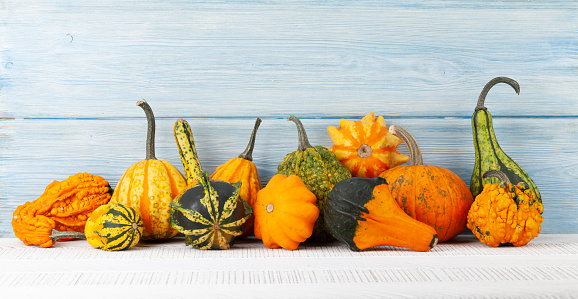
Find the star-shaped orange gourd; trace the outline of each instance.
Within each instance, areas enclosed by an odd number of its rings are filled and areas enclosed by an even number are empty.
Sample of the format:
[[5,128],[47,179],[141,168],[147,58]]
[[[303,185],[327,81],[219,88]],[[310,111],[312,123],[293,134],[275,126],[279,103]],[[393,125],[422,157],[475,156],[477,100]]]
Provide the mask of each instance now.
[[398,152],[397,147],[403,141],[389,132],[382,116],[376,117],[373,111],[358,121],[340,119],[340,129],[333,126],[328,126],[328,133],[334,145],[330,148],[344,167],[348,168],[354,177],[361,177],[372,178],[377,176],[384,171],[388,169],[404,163],[408,161],[409,157]]

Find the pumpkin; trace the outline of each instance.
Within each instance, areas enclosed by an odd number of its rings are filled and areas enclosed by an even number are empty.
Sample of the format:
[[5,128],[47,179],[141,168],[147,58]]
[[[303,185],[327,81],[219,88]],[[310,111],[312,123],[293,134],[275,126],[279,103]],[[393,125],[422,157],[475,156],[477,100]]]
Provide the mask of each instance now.
[[384,171],[388,169],[407,162],[410,157],[397,152],[397,147],[402,141],[401,139],[388,132],[383,116],[376,117],[372,111],[359,121],[355,121],[340,119],[340,129],[333,126],[328,126],[328,132],[333,144],[331,149],[343,166],[349,169],[354,177],[376,177]]
[[235,237],[242,235],[244,231],[243,225],[252,215],[251,207],[239,196],[242,182],[232,183],[219,180],[212,180],[207,172],[203,171],[197,155],[191,128],[185,120],[179,119],[175,124],[174,130],[175,138],[188,180],[188,186],[170,203],[171,213],[171,224],[173,228],[185,235],[185,244],[198,249],[229,249],[234,243]]
[[[218,166],[210,178],[216,180],[223,180],[229,182],[242,182],[240,191],[240,195],[252,209],[258,193],[262,188],[256,165],[252,162],[252,155],[254,147],[256,134],[258,128],[261,122],[261,118],[257,118],[248,144],[244,152],[237,157],[230,160],[223,164]],[[253,228],[254,220],[252,215],[248,221],[244,223],[245,233],[238,238],[245,238],[253,233]]]
[[255,236],[263,241],[264,245],[269,248],[277,248],[282,247],[289,250],[295,250],[298,246],[312,235],[314,224],[319,215],[319,210],[316,205],[317,200],[314,194],[309,190],[298,176],[294,175],[287,177],[281,174],[276,174],[270,180],[266,186],[257,194],[257,198],[253,207],[255,219]]
[[511,244],[515,246],[522,246],[527,244],[540,233],[541,229],[543,206],[541,202],[537,199],[532,189],[528,188],[525,182],[521,182],[516,185],[513,185],[506,174],[500,171],[494,170],[490,170],[483,174],[483,178],[494,177],[501,182],[497,184],[486,184],[483,190],[476,198],[468,213],[467,222],[468,227],[481,242],[490,246],[495,247],[504,244]]
[[423,164],[421,153],[417,142],[409,132],[398,126],[390,126],[390,131],[404,141],[409,149],[411,165],[401,165],[390,169],[379,175],[386,178],[393,196],[401,208],[410,216],[435,228],[438,234],[439,242],[444,242],[465,231],[467,214],[473,200],[471,193],[464,181],[454,173],[444,167]]
[[138,211],[144,222],[143,240],[160,241],[174,237],[178,232],[171,227],[170,220],[170,211],[169,204],[187,185],[185,178],[177,168],[167,161],[159,160],[155,157],[155,120],[152,110],[146,101],[140,101],[136,104],[143,109],[147,117],[148,127],[146,145],[146,159],[138,162],[129,167],[124,173],[113,194],[111,202],[118,203],[131,207]]
[[298,132],[298,149],[286,155],[283,161],[279,164],[277,173],[287,176],[296,175],[300,177],[311,192],[314,193],[317,199],[317,206],[321,212],[316,222],[311,241],[326,243],[334,240],[324,227],[323,214],[323,208],[327,195],[338,182],[351,177],[351,174],[347,168],[343,167],[332,151],[322,146],[312,146],[309,142],[306,132],[302,123],[297,117],[291,115],[288,120],[292,121],[296,124]]
[[51,247],[56,240],[50,237],[52,231],[64,231],[83,232],[86,222],[92,211],[100,206],[109,202],[111,189],[109,183],[100,176],[87,173],[78,173],[62,181],[54,181],[46,187],[44,193],[37,199],[19,206],[13,214],[12,225],[15,235],[27,245],[37,245],[43,247]]
[[400,208],[390,192],[385,179],[381,177],[369,178],[355,177],[338,182],[329,194],[324,208],[326,227],[334,237],[348,245],[351,250],[357,251],[376,246],[391,246],[407,248],[417,251],[428,251],[436,245],[438,239],[435,229],[410,217]]
[[86,224],[84,234],[89,244],[95,248],[110,251],[116,251],[128,249],[136,245],[139,241],[143,232],[143,221],[139,214],[133,208],[120,204],[115,204],[111,203],[101,206],[93,211]]
[[497,184],[500,182],[495,178],[491,177],[483,178],[483,174],[489,170],[501,170],[512,182],[525,182],[534,193],[538,201],[542,202],[540,193],[536,185],[530,177],[521,166],[505,153],[499,145],[494,132],[492,121],[492,116],[484,105],[486,96],[492,87],[499,83],[505,83],[509,85],[519,94],[520,90],[519,84],[515,80],[505,77],[496,77],[487,83],[480,94],[472,119],[472,124],[473,138],[475,150],[475,162],[470,184],[471,193],[475,197],[481,193],[486,184]]

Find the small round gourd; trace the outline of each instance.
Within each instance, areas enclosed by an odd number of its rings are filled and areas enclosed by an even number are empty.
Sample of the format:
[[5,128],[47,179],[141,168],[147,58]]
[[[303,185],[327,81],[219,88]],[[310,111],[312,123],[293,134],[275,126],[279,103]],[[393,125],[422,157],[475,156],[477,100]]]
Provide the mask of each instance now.
[[132,247],[138,243],[143,233],[143,221],[140,215],[131,207],[121,204],[107,204],[101,206],[95,210],[87,220],[85,228],[85,236],[90,245],[96,248],[111,251],[116,251],[128,249]]

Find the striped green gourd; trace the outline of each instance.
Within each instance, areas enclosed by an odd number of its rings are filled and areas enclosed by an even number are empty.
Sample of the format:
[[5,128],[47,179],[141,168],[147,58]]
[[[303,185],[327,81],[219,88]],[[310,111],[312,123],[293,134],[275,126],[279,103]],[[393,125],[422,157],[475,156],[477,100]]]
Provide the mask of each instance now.
[[94,210],[86,223],[84,233],[89,244],[95,248],[103,249],[109,251],[116,251],[128,249],[136,245],[142,237],[143,231],[143,220],[140,215],[132,208],[122,204],[112,203],[101,206]]
[[216,180],[211,180],[208,173],[203,171],[197,155],[193,137],[190,126],[185,120],[180,119],[175,123],[174,134],[187,179],[188,187],[170,202],[171,214],[171,226],[185,235],[185,244],[198,249],[229,249],[234,243],[235,237],[243,234],[244,230],[243,224],[252,216],[252,209],[239,195],[242,182],[232,183]]
[[475,163],[470,185],[470,189],[474,198],[481,193],[485,184],[499,184],[499,180],[493,177],[483,178],[483,174],[489,170],[498,170],[504,173],[513,182],[525,182],[531,190],[535,193],[538,200],[542,202],[540,194],[535,184],[528,174],[510,157],[501,149],[496,138],[492,122],[492,116],[484,105],[486,95],[493,86],[499,83],[505,83],[509,85],[519,94],[520,90],[519,84],[515,80],[505,77],[496,77],[487,83],[480,94],[472,119],[473,138],[475,149]]

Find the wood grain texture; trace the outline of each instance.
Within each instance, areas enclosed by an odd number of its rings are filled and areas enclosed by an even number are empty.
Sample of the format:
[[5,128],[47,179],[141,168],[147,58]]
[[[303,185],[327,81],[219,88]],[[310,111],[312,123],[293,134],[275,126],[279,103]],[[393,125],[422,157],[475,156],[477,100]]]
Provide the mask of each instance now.
[[[178,237],[163,243],[140,243],[129,250],[112,253],[94,249],[85,241],[59,242],[49,250],[33,246],[26,246],[15,238],[0,239],[0,260],[2,264],[0,275],[0,288],[5,296],[12,297],[76,298],[80,292],[84,298],[101,298],[103,289],[114,292],[117,296],[135,298],[154,296],[176,298],[202,297],[213,298],[229,298],[231,293],[240,298],[400,298],[413,297],[436,298],[483,298],[488,297],[505,298],[573,298],[578,290],[578,234],[551,235],[542,234],[524,247],[490,247],[481,243],[472,235],[458,237],[448,242],[439,244],[429,252],[416,252],[407,249],[383,246],[355,253],[339,242],[320,246],[304,243],[296,251],[267,249],[256,237],[237,242],[230,250],[203,251],[184,246],[184,238]],[[63,288],[69,291],[57,293]]]
[[265,120],[259,131],[254,157],[264,184],[273,174],[285,154],[296,149],[296,129],[284,119],[292,113],[303,119],[313,144],[331,146],[325,127],[338,125],[340,118],[358,119],[371,111],[386,118],[386,123],[403,125],[419,140],[426,162],[451,169],[468,183],[474,159],[470,122],[477,98],[485,83],[496,76],[509,76],[521,84],[520,96],[507,85],[496,85],[485,102],[493,116],[499,143],[533,178],[545,199],[544,233],[577,233],[578,145],[576,139],[578,128],[578,4],[574,1],[485,1],[481,4],[468,1],[276,1],[136,1],[6,0],[0,3],[0,237],[11,236],[10,217],[16,206],[39,196],[47,184],[85,170],[106,177],[114,187],[127,166],[144,158],[145,115],[134,103],[144,98],[150,103],[157,117],[157,157],[165,159],[182,169],[172,134],[173,122],[182,117],[191,123],[204,167],[209,171],[244,150],[256,116]]

